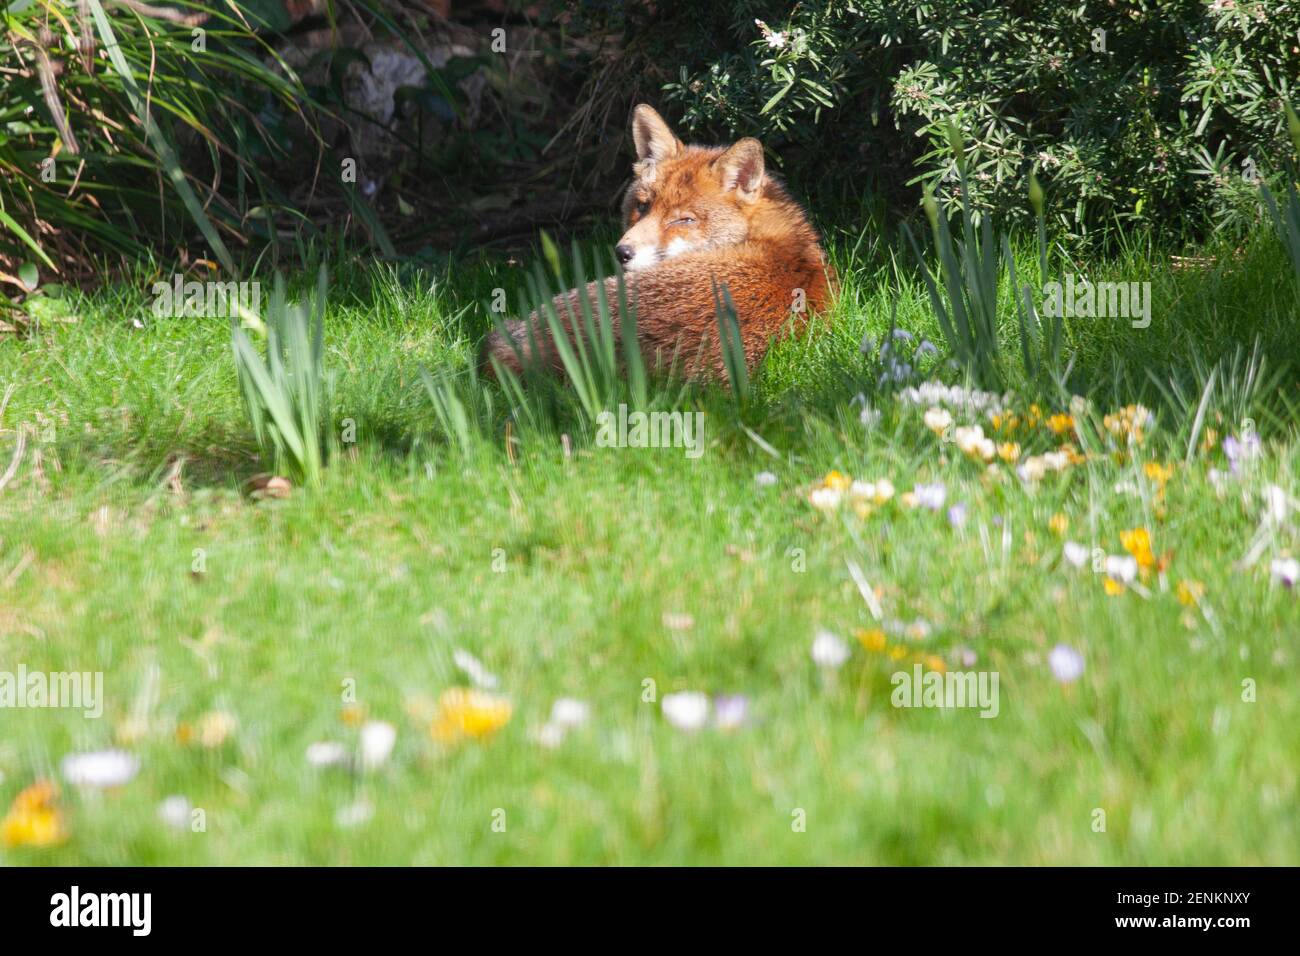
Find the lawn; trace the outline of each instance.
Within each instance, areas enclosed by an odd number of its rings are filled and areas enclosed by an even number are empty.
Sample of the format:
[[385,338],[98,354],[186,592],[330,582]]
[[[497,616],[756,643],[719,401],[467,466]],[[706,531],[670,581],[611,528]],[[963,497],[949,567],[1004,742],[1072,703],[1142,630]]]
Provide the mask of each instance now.
[[[250,496],[246,479],[266,470],[241,403],[226,319],[153,319],[145,274],[69,302],[75,319],[0,340],[0,471],[25,446],[0,494],[0,671],[103,673],[103,716],[50,707],[0,711],[0,811],[10,823],[0,862],[48,864],[1299,864],[1300,606],[1288,557],[1300,555],[1296,294],[1290,267],[1271,235],[1180,269],[1163,249],[1142,245],[1087,266],[1090,276],[1152,282],[1152,326],[1117,320],[1066,320],[1072,396],[1016,387],[998,418],[882,386],[860,342],[888,337],[891,324],[943,345],[929,301],[916,277],[899,279],[871,240],[836,234],[831,245],[845,291],[829,323],[773,351],[740,410],[722,386],[690,391],[681,401],[704,414],[704,453],[691,459],[679,448],[606,448],[564,407],[552,430],[503,427],[509,404],[494,384],[483,437],[462,448],[442,434],[421,371],[462,374],[490,320],[483,304],[497,285],[516,293],[523,271],[500,260],[456,261],[428,270],[349,266],[334,276],[325,323],[326,366],[335,372],[334,430],[355,427],[316,489],[295,485],[285,498]],[[972,708],[894,707],[892,674],[978,672],[998,675],[997,716]],[[114,787],[72,783],[65,757],[113,749],[131,758]],[[915,378],[962,385],[941,350],[918,361]],[[1000,311],[1007,362],[1018,355],[1010,293]],[[968,431],[976,423],[995,446],[991,463]],[[57,780],[59,793],[41,802],[27,787]],[[44,839],[23,815],[46,813]]]

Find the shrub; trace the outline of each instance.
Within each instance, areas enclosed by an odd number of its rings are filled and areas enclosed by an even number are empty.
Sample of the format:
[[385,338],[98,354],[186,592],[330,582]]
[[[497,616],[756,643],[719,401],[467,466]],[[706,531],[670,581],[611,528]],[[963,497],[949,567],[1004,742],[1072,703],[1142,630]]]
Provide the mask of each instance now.
[[181,243],[193,230],[201,234],[207,252],[233,272],[232,247],[265,228],[253,209],[273,206],[280,197],[261,169],[266,157],[290,155],[293,146],[282,130],[285,116],[300,115],[304,90],[291,72],[274,69],[270,48],[256,35],[257,17],[220,4],[146,8],[147,17],[132,6],[101,0],[12,0],[0,21],[0,59],[12,68],[0,73],[0,261],[30,259],[52,271],[111,253],[143,254],[153,242]]
[[664,89],[688,129],[703,135],[756,135],[797,155],[800,175],[829,176],[851,189],[870,169],[884,191],[914,208],[918,183],[930,183],[951,215],[957,206],[956,171],[945,141],[946,125],[955,121],[971,148],[971,195],[976,213],[995,211],[1002,222],[1030,222],[1024,197],[1027,175],[1034,171],[1053,195],[1058,224],[1075,237],[1122,224],[1148,223],[1191,231],[1219,228],[1241,231],[1260,216],[1255,176],[1277,170],[1285,139],[1282,106],[1300,71],[1300,5],[1239,0],[1041,4],[980,0],[904,3],[893,0],[816,0],[795,5],[730,0],[715,7],[710,37],[666,37],[682,66]]

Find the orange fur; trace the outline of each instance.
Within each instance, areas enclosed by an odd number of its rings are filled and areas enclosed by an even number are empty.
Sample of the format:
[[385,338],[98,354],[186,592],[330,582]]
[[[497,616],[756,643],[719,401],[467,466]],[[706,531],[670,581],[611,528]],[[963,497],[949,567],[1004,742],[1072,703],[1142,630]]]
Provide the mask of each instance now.
[[[756,140],[746,138],[726,149],[682,145],[654,110],[642,104],[634,112],[633,135],[639,157],[623,205],[626,230],[616,249],[627,262],[626,282],[628,299],[635,302],[638,340],[649,363],[677,360],[692,377],[722,376],[723,364],[718,340],[713,287],[726,285],[734,302],[746,360],[751,369],[761,361],[772,341],[785,334],[803,330],[810,314],[825,311],[834,295],[834,278],[816,232],[805,213],[780,182],[764,169],[762,149]],[[530,318],[533,336],[524,321],[506,323],[508,338],[495,330],[484,345],[483,360],[491,356],[518,373],[521,355],[558,370],[561,363],[544,321]],[[581,315],[577,289],[555,299],[556,309],[570,335],[569,316]],[[615,279],[604,279],[616,334],[619,328]],[[594,282],[585,290],[594,310],[596,301]]]

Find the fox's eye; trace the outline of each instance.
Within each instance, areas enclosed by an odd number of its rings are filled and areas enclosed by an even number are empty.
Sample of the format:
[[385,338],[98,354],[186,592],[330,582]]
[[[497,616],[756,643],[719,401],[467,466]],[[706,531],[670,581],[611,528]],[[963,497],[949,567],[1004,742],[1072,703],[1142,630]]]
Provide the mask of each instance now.
[[636,211],[639,216],[643,216],[647,214],[650,208],[650,203],[646,201],[641,201],[636,204]]
[[697,222],[695,218],[687,216],[676,219],[669,225],[681,225],[686,226],[693,225]]

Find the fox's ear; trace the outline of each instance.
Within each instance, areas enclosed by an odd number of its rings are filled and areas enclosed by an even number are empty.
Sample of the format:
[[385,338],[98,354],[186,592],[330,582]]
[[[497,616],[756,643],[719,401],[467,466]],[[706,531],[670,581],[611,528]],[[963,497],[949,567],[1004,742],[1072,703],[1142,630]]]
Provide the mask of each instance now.
[[764,159],[762,145],[755,138],[744,138],[735,143],[714,161],[714,167],[718,170],[724,190],[735,188],[741,199],[751,201],[757,198],[761,190],[764,176]]
[[660,162],[675,154],[682,146],[662,117],[652,108],[645,104],[639,104],[633,112],[632,131],[638,161]]

